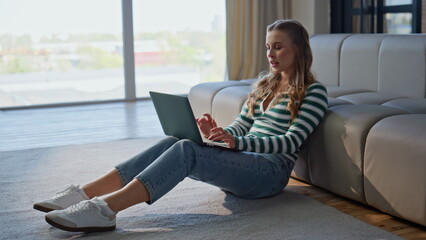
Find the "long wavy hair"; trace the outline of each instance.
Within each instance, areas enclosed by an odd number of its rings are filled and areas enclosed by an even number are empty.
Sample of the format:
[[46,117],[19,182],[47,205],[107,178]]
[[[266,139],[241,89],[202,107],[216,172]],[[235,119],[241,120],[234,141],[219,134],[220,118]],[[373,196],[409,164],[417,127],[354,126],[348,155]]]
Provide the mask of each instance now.
[[[306,30],[301,23],[295,20],[278,20],[267,27],[267,33],[276,30],[282,31],[289,37],[292,44],[296,50],[293,73],[289,77],[289,88],[287,93],[289,98],[289,101],[287,106],[291,116],[292,121],[296,118],[300,105],[305,95],[306,90],[308,86],[315,82],[315,78],[311,71],[312,59],[313,61],[312,53],[309,42],[309,36]],[[269,71],[261,73],[256,85],[253,90],[248,96],[248,100],[247,105],[249,110],[249,114],[253,114],[255,109],[256,102],[271,93],[275,96],[279,95],[278,89],[279,83],[281,80],[281,73],[273,73],[270,68]],[[276,101],[281,100],[275,97]]]

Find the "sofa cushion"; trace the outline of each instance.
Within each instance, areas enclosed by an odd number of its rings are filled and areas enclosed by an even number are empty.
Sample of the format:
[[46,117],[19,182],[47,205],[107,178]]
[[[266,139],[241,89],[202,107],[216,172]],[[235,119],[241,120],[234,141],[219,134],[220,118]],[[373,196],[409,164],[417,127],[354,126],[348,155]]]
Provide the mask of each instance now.
[[310,137],[310,141],[308,159],[310,178],[313,184],[327,189],[341,195],[358,201],[365,202],[363,180],[363,162],[365,143],[370,128],[378,121],[386,117],[406,113],[406,112],[394,108],[377,105],[341,105],[329,108],[322,122]]
[[199,117],[205,113],[212,113],[212,101],[215,95],[220,91],[225,88],[233,86],[246,86],[250,83],[239,81],[224,81],[222,82],[210,82],[198,84],[196,86],[192,87],[188,95],[195,117]]
[[396,108],[401,109],[410,113],[419,114],[426,114],[426,99],[402,98],[401,99],[397,99],[386,102],[382,104],[382,105]]
[[218,92],[213,99],[212,104],[212,114],[218,125],[223,127],[229,125],[238,115],[241,111],[243,105],[247,98],[248,93],[251,91],[252,87],[249,84],[244,86],[237,86],[225,88]]
[[426,134],[426,114],[409,114],[385,118],[375,124],[371,129],[366,140],[366,145],[364,161],[364,172],[365,176],[364,180],[366,201],[371,205],[383,211],[412,221],[426,226]]
[[309,183],[311,182],[308,164],[309,164],[308,160],[309,154],[309,145],[310,139],[309,136],[303,145],[301,146],[296,163],[293,170],[291,174],[291,176]]
[[357,89],[364,89],[373,91],[377,91],[378,87],[379,50],[380,50],[382,40],[388,35],[384,34],[356,34],[348,37],[342,45],[341,51],[340,72],[340,77],[339,86],[342,86]]
[[357,93],[366,92],[370,92],[370,91],[363,89],[357,89],[345,87],[335,86],[326,86],[328,95],[330,97],[334,97],[334,98],[345,95]]
[[258,79],[256,78],[252,79],[248,79],[240,80],[242,82],[246,83],[250,85],[252,85],[256,83]]
[[409,35],[392,35],[388,36],[383,40],[380,51],[379,58],[378,92],[385,94],[390,94],[415,98],[426,98],[426,92],[426,34],[421,34],[417,35],[411,34]]
[[353,104],[349,102],[344,100],[330,97],[328,97],[328,108],[339,105],[351,104]]
[[317,80],[321,81],[324,85],[333,86],[339,86],[339,78],[340,58],[341,54],[340,50],[343,42],[350,34],[333,34],[331,35],[318,35],[314,36],[310,39],[310,43],[313,55],[312,70]]
[[400,98],[396,96],[392,96],[381,94],[374,92],[366,92],[364,93],[358,93],[340,96],[338,99],[344,100],[351,103],[356,104],[381,104],[391,100]]

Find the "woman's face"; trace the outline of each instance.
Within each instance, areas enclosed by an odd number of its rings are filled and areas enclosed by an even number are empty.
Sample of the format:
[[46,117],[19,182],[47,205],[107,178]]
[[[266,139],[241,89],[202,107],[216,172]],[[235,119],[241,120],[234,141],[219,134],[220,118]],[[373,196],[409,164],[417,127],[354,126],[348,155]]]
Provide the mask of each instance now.
[[290,39],[285,32],[278,30],[273,30],[268,32],[266,36],[266,40],[267,56],[270,66],[272,73],[282,73],[289,74],[293,71],[296,54],[295,48]]

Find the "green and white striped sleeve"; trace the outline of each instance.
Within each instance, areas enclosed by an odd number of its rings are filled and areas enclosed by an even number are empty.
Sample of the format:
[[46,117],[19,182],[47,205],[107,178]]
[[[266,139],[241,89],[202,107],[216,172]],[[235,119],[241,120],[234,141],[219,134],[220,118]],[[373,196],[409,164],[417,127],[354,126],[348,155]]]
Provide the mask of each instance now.
[[235,137],[235,148],[238,150],[265,153],[272,153],[289,154],[296,153],[307,138],[319,124],[325,114],[328,104],[326,88],[321,83],[317,82],[308,87],[306,93],[299,110],[296,120],[291,125],[285,134],[281,135],[267,136],[260,137],[254,136],[241,136]]
[[231,134],[235,136],[243,136],[248,133],[254,121],[251,116],[248,116],[248,109],[246,103],[245,103],[240,114],[239,115],[230,125],[223,129],[227,131]]

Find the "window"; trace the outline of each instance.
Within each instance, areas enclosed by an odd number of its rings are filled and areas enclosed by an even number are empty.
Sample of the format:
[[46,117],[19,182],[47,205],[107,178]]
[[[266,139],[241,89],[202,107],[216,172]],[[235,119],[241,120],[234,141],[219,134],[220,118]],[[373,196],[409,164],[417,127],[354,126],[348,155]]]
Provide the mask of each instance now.
[[331,29],[332,33],[391,33],[396,34],[419,33],[421,32],[421,19],[422,9],[421,11],[422,0],[351,0],[347,1],[331,0],[331,8],[332,24]]
[[225,73],[225,1],[211,0],[157,0],[59,0],[0,0],[0,108],[84,102],[118,100],[130,100],[147,97],[150,90],[181,94],[185,94],[197,83],[211,81],[223,81]]
[[160,0],[156,1],[146,0],[133,0],[134,46],[136,85],[137,97],[147,97],[150,90],[166,92],[176,94],[187,94],[191,87],[201,82],[214,81],[223,81],[225,74],[225,11],[225,2],[216,0],[183,0],[179,1],[173,0]]
[[123,86],[123,70],[121,16],[120,1],[114,0],[39,0],[35,1],[27,0],[0,0],[0,107],[6,107],[71,102],[102,100],[107,99],[122,99],[124,95]]

